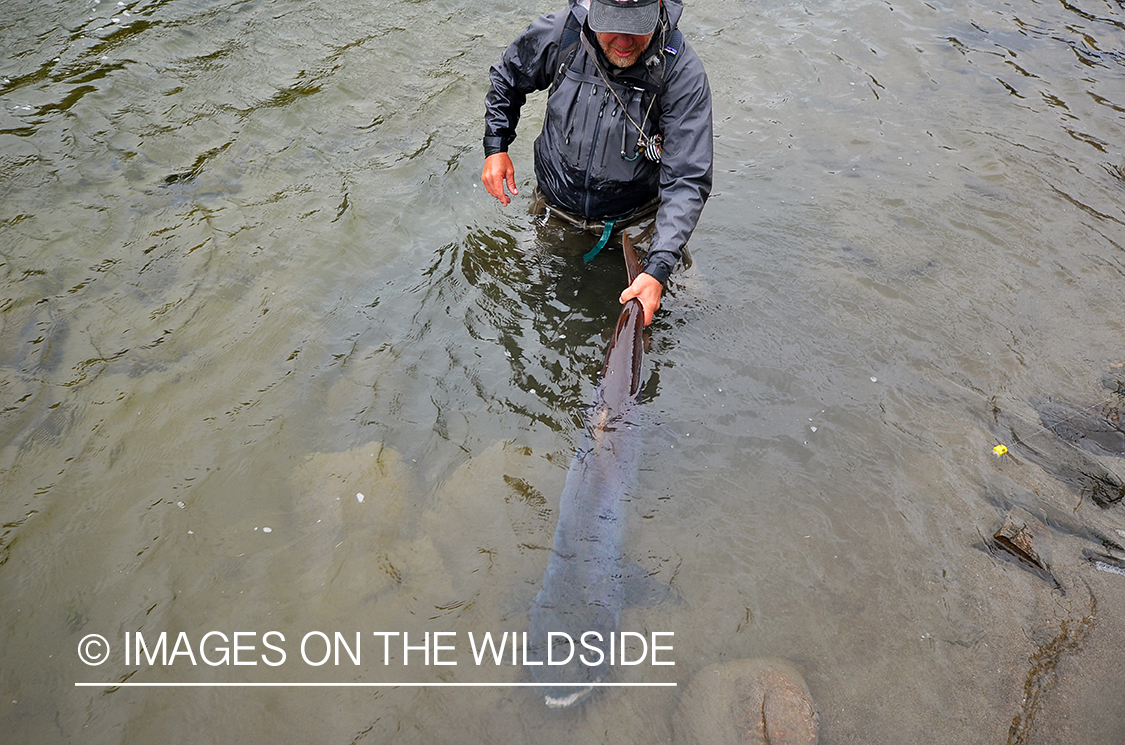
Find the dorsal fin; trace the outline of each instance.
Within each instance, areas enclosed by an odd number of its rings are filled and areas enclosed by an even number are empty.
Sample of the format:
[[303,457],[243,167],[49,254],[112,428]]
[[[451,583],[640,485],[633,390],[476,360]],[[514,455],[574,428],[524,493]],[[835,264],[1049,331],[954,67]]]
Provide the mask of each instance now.
[[625,258],[628,280],[630,285],[642,271],[640,263],[637,255],[627,234],[622,232],[623,251]]

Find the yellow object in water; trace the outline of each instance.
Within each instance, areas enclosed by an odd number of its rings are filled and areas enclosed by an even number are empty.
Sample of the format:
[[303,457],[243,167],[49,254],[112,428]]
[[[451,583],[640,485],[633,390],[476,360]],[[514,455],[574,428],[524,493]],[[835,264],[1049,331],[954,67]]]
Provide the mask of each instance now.
[[993,452],[994,452],[996,456],[1001,456],[1005,455],[1008,451],[1007,447],[1003,443],[993,448]]

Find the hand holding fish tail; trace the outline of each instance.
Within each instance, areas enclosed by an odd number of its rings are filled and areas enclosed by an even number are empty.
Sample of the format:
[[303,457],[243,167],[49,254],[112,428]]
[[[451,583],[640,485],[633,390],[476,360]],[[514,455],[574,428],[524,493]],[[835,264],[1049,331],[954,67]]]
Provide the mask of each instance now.
[[634,280],[621,294],[619,300],[622,305],[634,298],[639,299],[644,309],[644,325],[647,326],[651,323],[656,310],[660,307],[663,287],[659,280],[647,273],[640,273]]

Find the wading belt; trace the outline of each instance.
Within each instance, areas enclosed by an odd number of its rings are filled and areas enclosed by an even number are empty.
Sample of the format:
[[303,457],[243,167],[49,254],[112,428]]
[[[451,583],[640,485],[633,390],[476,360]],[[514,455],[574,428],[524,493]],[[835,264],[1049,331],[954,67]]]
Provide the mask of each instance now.
[[543,211],[535,210],[538,214],[544,214],[546,220],[555,217],[582,230],[601,234],[600,238],[592,250],[584,255],[584,261],[589,262],[604,248],[613,232],[630,226],[655,213],[659,206],[659,197],[653,200],[627,216],[606,221],[599,221],[576,217],[548,203],[536,186],[536,193],[533,199],[533,210],[537,205]]

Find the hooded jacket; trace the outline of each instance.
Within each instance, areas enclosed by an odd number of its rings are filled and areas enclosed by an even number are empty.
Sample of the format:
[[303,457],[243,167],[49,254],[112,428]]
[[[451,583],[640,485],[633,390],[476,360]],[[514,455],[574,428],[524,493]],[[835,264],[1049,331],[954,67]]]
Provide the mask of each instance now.
[[[711,91],[702,62],[680,34],[673,34],[683,9],[682,0],[663,0],[663,11],[651,44],[634,65],[624,71],[612,66],[604,56],[592,31],[585,25],[586,9],[578,0],[572,0],[568,10],[541,16],[519,35],[490,70],[491,87],[486,97],[485,156],[506,150],[515,137],[521,109],[529,93],[554,87],[548,98],[543,128],[535,143],[535,171],[538,184],[548,201],[565,211],[592,221],[624,218],[660,196],[653,238],[645,259],[645,271],[664,283],[679,260],[711,190],[713,163]],[[655,133],[662,137],[660,161],[656,162],[637,149]],[[574,16],[570,26],[580,25],[579,43],[569,64],[571,44],[562,49],[568,18]]]

